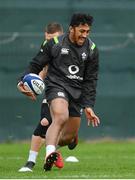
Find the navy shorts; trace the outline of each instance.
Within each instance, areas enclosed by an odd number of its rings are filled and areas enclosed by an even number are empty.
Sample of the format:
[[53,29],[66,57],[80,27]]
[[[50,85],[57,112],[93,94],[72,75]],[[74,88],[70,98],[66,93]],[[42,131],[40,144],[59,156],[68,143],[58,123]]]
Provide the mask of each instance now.
[[47,88],[46,93],[46,98],[48,102],[48,103],[52,100],[56,98],[63,98],[68,101],[69,105],[69,116],[72,117],[80,117],[82,113],[82,109],[79,99],[77,100],[72,98],[72,97],[64,88],[56,86],[51,86]]

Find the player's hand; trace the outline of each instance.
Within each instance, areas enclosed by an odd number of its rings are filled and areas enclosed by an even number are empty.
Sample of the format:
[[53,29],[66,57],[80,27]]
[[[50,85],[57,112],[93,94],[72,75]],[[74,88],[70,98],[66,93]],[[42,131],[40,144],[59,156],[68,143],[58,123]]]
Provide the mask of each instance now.
[[97,127],[100,123],[100,118],[99,120],[98,116],[96,116],[93,110],[91,109],[93,108],[88,107],[84,109],[85,114],[88,121],[88,125],[89,127],[91,123],[93,127]]
[[30,98],[30,99],[35,100],[36,100],[36,96],[33,92],[29,90],[27,86],[24,85],[22,81],[20,81],[17,85],[18,90],[22,93]]

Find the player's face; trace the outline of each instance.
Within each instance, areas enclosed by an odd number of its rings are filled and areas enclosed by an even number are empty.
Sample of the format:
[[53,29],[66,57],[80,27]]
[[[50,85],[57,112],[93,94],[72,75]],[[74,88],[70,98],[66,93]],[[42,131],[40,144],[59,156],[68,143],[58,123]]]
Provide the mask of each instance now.
[[89,35],[90,30],[90,26],[87,24],[83,24],[85,25],[80,25],[76,27],[71,27],[70,32],[70,40],[74,43],[80,46],[83,45],[86,39]]
[[49,40],[55,37],[55,36],[59,36],[63,33],[61,32],[56,32],[52,34],[45,32],[45,39],[48,40]]

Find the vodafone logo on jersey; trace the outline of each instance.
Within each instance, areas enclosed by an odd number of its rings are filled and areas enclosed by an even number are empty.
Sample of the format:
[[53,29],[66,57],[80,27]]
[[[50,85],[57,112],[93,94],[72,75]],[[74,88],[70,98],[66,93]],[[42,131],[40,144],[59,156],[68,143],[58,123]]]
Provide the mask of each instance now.
[[79,71],[79,67],[75,65],[70,65],[68,68],[68,70],[70,74],[71,75],[67,75],[68,78],[70,79],[74,79],[83,80],[83,77],[78,76],[76,75]]
[[71,67],[70,65],[68,69],[71,74],[77,74],[75,73],[79,72],[79,67],[75,65],[71,65]]

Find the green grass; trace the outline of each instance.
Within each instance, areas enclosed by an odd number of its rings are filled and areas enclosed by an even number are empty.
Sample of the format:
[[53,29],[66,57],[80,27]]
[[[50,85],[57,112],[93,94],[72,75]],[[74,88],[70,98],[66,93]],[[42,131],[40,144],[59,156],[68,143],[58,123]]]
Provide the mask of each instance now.
[[43,178],[48,179],[48,178],[53,179],[51,178],[68,179],[79,178],[83,179],[85,178],[89,179],[96,178],[103,179],[108,178],[106,179],[112,178],[116,179],[119,178],[126,179],[135,178],[135,143],[131,141],[96,141],[90,143],[84,142],[80,142],[76,149],[72,151],[68,150],[67,147],[61,149],[64,159],[69,156],[75,156],[79,159],[79,163],[73,163],[65,162],[65,165],[63,169],[59,170],[57,168],[53,168],[51,172],[44,172],[43,169],[44,153],[45,149],[43,147],[38,157],[36,165],[33,172],[21,173],[18,172],[18,169],[26,162],[28,155],[29,148],[30,144],[28,143],[18,143],[0,144],[0,178],[28,178],[39,179]]

